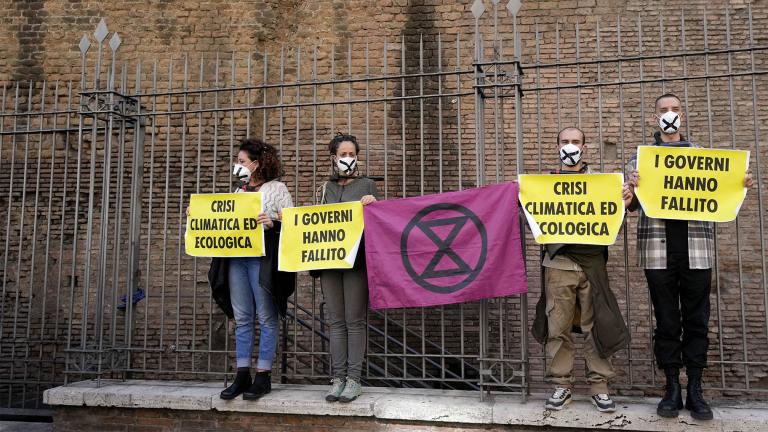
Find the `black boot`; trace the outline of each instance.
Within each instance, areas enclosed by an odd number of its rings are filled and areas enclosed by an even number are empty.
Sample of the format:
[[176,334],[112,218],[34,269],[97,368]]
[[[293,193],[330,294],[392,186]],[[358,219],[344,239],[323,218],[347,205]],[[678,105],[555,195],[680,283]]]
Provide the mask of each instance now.
[[663,398],[658,405],[657,410],[657,414],[662,417],[671,418],[677,417],[679,414],[679,410],[683,408],[681,389],[679,378],[679,369],[675,368],[666,368],[665,371],[666,380],[665,393]]
[[252,386],[243,394],[243,400],[255,400],[271,392],[271,371],[260,371],[256,373]]
[[250,372],[249,368],[239,368],[232,384],[220,393],[220,398],[227,400],[233,399],[247,390],[252,384]]
[[702,369],[698,369],[688,369],[687,372],[688,376],[687,393],[685,406],[690,412],[692,418],[699,420],[713,420],[713,413],[708,403],[703,398],[701,377],[702,379]]

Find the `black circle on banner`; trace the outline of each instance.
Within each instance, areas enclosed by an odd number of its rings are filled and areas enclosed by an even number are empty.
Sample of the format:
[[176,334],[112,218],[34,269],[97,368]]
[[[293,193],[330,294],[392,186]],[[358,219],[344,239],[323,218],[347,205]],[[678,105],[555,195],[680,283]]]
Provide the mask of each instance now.
[[[401,257],[405,268],[412,280],[421,287],[433,292],[441,294],[449,294],[461,290],[475,280],[482,270],[486,261],[488,243],[487,232],[484,225],[477,215],[467,208],[457,204],[441,203],[428,206],[420,211],[409,221],[401,235]],[[420,273],[416,270],[410,260],[408,250],[408,241],[415,227],[422,231],[438,248],[426,268]],[[467,222],[471,222],[480,237],[481,243],[481,249],[477,262],[473,265],[467,262],[452,249],[451,244],[459,234]],[[426,216],[439,211],[456,211],[460,216],[429,220],[423,220]],[[452,277],[466,275],[463,279],[450,285],[438,285],[429,281],[447,277]],[[441,239],[432,231],[433,227],[444,226],[453,225],[446,239]],[[437,270],[437,266],[445,256],[452,261],[457,267],[447,270]]]

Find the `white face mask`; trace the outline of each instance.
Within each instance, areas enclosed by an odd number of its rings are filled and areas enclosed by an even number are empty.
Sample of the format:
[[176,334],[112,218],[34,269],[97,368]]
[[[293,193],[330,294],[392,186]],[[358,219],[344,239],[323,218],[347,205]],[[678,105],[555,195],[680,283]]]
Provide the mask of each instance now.
[[674,134],[678,132],[681,124],[681,114],[671,111],[667,111],[659,117],[659,125],[663,133],[668,134]]
[[560,148],[559,156],[563,164],[569,166],[574,166],[578,164],[582,156],[582,152],[580,148],[574,144],[569,143]]
[[354,173],[356,167],[357,159],[353,157],[345,157],[337,160],[337,166],[340,173],[347,175]]
[[243,181],[248,181],[252,173],[248,168],[241,164],[234,164],[232,175]]

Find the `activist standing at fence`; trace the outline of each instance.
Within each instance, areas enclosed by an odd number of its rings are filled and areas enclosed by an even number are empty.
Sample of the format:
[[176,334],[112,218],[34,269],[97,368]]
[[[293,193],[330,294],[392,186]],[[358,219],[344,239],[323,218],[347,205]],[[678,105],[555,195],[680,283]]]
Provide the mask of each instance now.
[[[364,246],[362,239],[353,268],[342,270],[322,270],[320,274],[321,286],[329,314],[330,330],[331,380],[332,387],[326,396],[326,401],[350,402],[358,397],[362,391],[360,383],[363,359],[366,348],[366,317],[368,305],[368,289]],[[332,166],[332,176],[322,187],[321,203],[328,204],[355,201],[359,200],[365,206],[377,201],[378,192],[374,180],[359,175],[358,162],[359,145],[355,136],[342,134],[337,134],[329,143]]]
[[[657,408],[658,415],[665,417],[677,417],[684,405],[694,419],[709,420],[713,418],[712,410],[702,395],[702,372],[707,366],[708,334],[712,269],[714,262],[714,223],[697,220],[656,219],[646,216],[634,192],[640,180],[637,169],[637,157],[633,156],[627,166],[628,178],[625,187],[633,199],[627,210],[639,210],[637,241],[639,264],[644,270],[648,284],[656,318],[656,327],[654,331],[654,353],[658,367],[664,371],[666,378],[665,393]],[[672,147],[696,147],[681,135],[680,130],[685,119],[680,98],[668,92],[655,100],[654,119],[659,130],[654,135],[654,145]],[[679,370],[685,366],[688,379],[686,400],[683,406]],[[749,189],[754,183],[748,173],[743,185]]]
[[[598,245],[553,243],[546,244],[542,265],[544,289],[537,304],[532,333],[540,343],[545,344],[547,359],[546,382],[556,385],[554,391],[545,404],[546,409],[560,410],[572,400],[574,345],[571,333],[573,326],[579,327],[585,336],[584,353],[587,370],[587,380],[591,388],[591,401],[600,412],[612,412],[616,410],[616,405],[609,396],[608,381],[616,376],[609,356],[629,344],[629,333],[616,300],[610,288],[606,266],[608,247]],[[551,174],[589,174],[591,170],[583,158],[587,147],[585,133],[576,127],[568,127],[559,132],[557,147],[562,166]],[[623,203],[628,204],[630,196],[625,194]]]
[[[277,347],[279,328],[279,316],[285,314],[288,296],[292,293],[294,286],[289,280],[281,280],[277,272],[277,243],[279,236],[281,210],[293,206],[291,196],[285,184],[277,180],[283,173],[276,149],[263,141],[251,138],[242,140],[232,174],[243,182],[234,192],[241,193],[258,192],[262,194],[263,212],[258,215],[258,221],[265,228],[265,257],[229,258],[229,293],[234,314],[237,373],[233,383],[219,394],[222,399],[233,399],[242,393],[245,400],[257,399],[271,391],[271,370]],[[251,360],[254,342],[255,320],[258,315],[260,336],[258,347],[259,352],[254,379],[251,381]]]

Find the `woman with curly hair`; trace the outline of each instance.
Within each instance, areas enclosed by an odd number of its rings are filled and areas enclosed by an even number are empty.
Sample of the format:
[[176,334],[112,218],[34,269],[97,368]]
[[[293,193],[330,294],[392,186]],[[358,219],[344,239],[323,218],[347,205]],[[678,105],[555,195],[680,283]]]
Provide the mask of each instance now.
[[[265,233],[265,257],[230,258],[228,274],[231,305],[234,312],[237,374],[231,386],[222,391],[220,395],[221,399],[233,399],[242,393],[245,400],[257,399],[271,391],[271,371],[276,352],[279,332],[279,315],[285,315],[287,299],[294,287],[290,281],[280,280],[276,270],[277,264],[276,247],[280,226],[280,217],[283,208],[293,206],[291,195],[284,183],[276,180],[284,174],[275,148],[258,139],[243,139],[241,143],[232,174],[242,181],[235,193],[262,192],[263,212],[258,215],[258,222],[264,225]],[[260,331],[255,377],[251,380],[251,359],[254,343],[255,319],[257,315]]]

